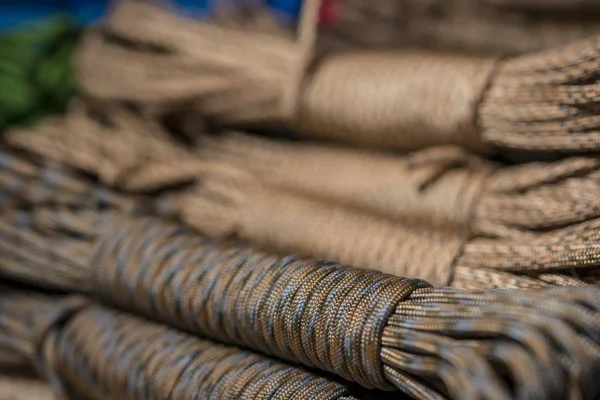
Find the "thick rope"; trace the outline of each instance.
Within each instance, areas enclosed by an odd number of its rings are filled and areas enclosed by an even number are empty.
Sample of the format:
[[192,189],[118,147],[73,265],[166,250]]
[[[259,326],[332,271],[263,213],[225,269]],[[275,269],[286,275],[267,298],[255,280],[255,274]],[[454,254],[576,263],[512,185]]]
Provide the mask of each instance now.
[[551,163],[532,163],[520,166],[499,168],[493,164],[455,148],[439,147],[400,156],[307,143],[289,143],[267,140],[239,134],[230,134],[214,139],[202,139],[199,155],[205,160],[214,160],[249,171],[260,181],[272,186],[313,197],[355,207],[408,224],[423,223],[430,226],[451,225],[461,229],[468,229],[475,234],[496,237],[526,237],[599,217],[600,209],[598,186],[600,161],[596,158],[574,157]]
[[[100,33],[92,34],[81,50],[79,82],[83,89],[95,97],[110,100],[131,100],[143,106],[178,102],[224,124],[285,120],[305,135],[371,146],[390,147],[407,150],[435,144],[458,144],[480,150],[493,145],[500,148],[554,152],[561,151],[579,152],[596,150],[600,147],[594,82],[598,75],[596,65],[598,36],[565,47],[507,60],[419,53],[346,53],[325,57],[306,69],[309,52],[290,39],[220,29],[208,23],[191,22],[153,6],[126,2],[105,22],[104,31],[133,43],[157,46],[165,50],[134,51]],[[127,73],[123,73],[123,60],[127,60]],[[145,18],[134,18],[140,12]]]
[[348,387],[303,370],[260,355],[197,338],[162,325],[94,304],[86,300],[73,297],[64,299],[48,298],[31,293],[3,292],[0,298],[0,337],[9,341],[13,347],[35,363],[39,372],[52,383],[56,398],[65,400],[73,398],[100,399],[147,399],[151,398],[170,399],[315,399],[354,399]]
[[[316,198],[358,208],[408,224],[422,223],[437,226],[450,226],[488,237],[528,237],[599,217],[598,190],[598,159],[591,157],[572,157],[556,162],[542,162],[501,168],[455,148],[436,148],[399,156],[329,146],[304,143],[287,144],[238,134],[231,134],[212,139],[203,137],[195,150],[177,145],[165,130],[151,119],[117,108],[95,114],[88,105],[79,104],[69,115],[40,124],[36,130],[13,130],[5,136],[11,145],[36,154],[47,160],[68,165],[93,175],[107,185],[132,192],[146,192],[194,182],[215,171],[233,176],[249,174],[267,185]],[[8,187],[18,184],[5,173],[0,179]]]
[[6,134],[6,141],[15,146],[40,154],[54,162],[67,163],[87,173],[93,174],[105,184],[128,191],[147,192],[191,182],[203,171],[209,168],[207,164],[184,147],[176,144],[162,126],[151,118],[144,118],[138,114],[121,107],[106,107],[101,111],[97,111],[88,104],[77,102],[66,116],[57,117],[40,124],[35,131],[13,129]]
[[[167,215],[178,217],[203,232],[214,235],[233,234],[277,251],[294,252],[319,258],[332,259],[354,266],[371,268],[401,276],[419,276],[438,286],[450,285],[467,288],[508,288],[579,284],[589,281],[588,275],[595,274],[597,261],[595,254],[595,220],[548,232],[528,233],[513,227],[487,230],[497,236],[506,236],[507,240],[468,240],[467,231],[447,226],[434,230],[422,224],[401,224],[360,210],[332,205],[322,201],[266,186],[238,168],[230,165],[222,169],[213,161],[207,161],[210,169],[195,177],[199,182],[198,188],[164,195],[157,199]],[[65,210],[65,205],[52,208],[52,200],[21,212],[19,207],[6,215],[18,226],[34,223],[41,224],[47,232],[70,231],[94,232],[97,215],[93,209],[82,208],[80,204],[97,204],[93,198],[67,200],[67,194],[62,201],[57,192],[56,203],[76,204]],[[6,180],[15,182],[5,194],[6,202],[34,201],[29,193],[45,193],[47,185],[43,172],[39,171],[39,178],[23,177],[7,161],[0,177],[6,175]],[[530,180],[542,182],[545,176],[525,172],[523,182],[507,180],[516,189]],[[109,208],[117,212],[132,208],[126,200]],[[80,248],[80,243],[71,236],[66,239],[75,248]],[[435,174],[428,173],[423,182],[427,183]],[[506,187],[499,178],[497,188]],[[547,177],[559,176],[560,169]],[[104,192],[91,186],[100,196]],[[16,159],[15,164],[23,163],[23,159]],[[419,162],[426,162],[428,158],[424,156]],[[91,226],[81,226],[86,220]],[[45,239],[30,239],[43,243]],[[516,251],[520,258],[513,258]]]
[[[594,271],[599,261],[596,251],[600,218],[530,237],[520,236],[504,240],[492,239],[469,239],[457,232],[432,229],[417,225],[409,226],[391,222],[378,216],[270,188],[251,180],[228,179],[216,175],[204,177],[197,190],[171,195],[166,204],[167,208],[200,231],[212,235],[232,234],[258,245],[283,252],[293,252],[318,258],[333,259],[349,265],[366,267],[401,276],[423,276],[436,285],[462,286],[469,283],[456,280],[468,276],[460,273],[463,267],[486,269],[527,275],[541,273],[564,273],[574,269],[576,274]],[[529,278],[525,277],[525,285],[530,286]]]
[[[72,275],[80,275],[81,281],[69,290],[86,290],[120,306],[157,318],[209,338],[245,347],[330,371],[369,387],[389,388],[392,384],[411,394],[428,390],[432,398],[441,398],[428,384],[441,380],[444,386],[440,390],[453,398],[481,396],[476,398],[543,398],[563,390],[587,399],[593,390],[593,378],[600,359],[600,326],[597,288],[555,289],[540,291],[504,292],[460,291],[452,289],[429,289],[424,281],[393,277],[370,271],[357,270],[326,262],[317,262],[300,258],[270,256],[247,247],[198,236],[178,225],[171,225],[155,219],[141,219],[136,222],[123,221],[101,236],[92,264],[81,258]],[[21,261],[21,271],[0,268],[3,274],[35,282],[35,274],[48,274],[59,286],[65,283],[60,274],[50,273],[57,263],[49,262],[43,268]],[[507,374],[515,391],[509,393],[498,373]],[[3,252],[3,259],[19,259],[15,253]]]
[[[139,311],[214,339],[251,348],[328,370],[371,386],[382,385],[382,373],[386,387],[392,384],[409,393],[431,390],[411,374],[428,377],[432,382],[442,379],[449,396],[460,397],[478,389],[466,383],[492,379],[484,388],[486,398],[492,398],[506,390],[496,387],[500,384],[483,365],[499,356],[515,377],[522,376],[510,359],[529,359],[522,349],[504,350],[483,343],[474,348],[486,349],[483,355],[474,354],[446,336],[451,322],[457,327],[451,336],[472,339],[488,324],[480,320],[485,315],[496,321],[514,321],[507,310],[515,308],[516,323],[528,332],[540,317],[539,306],[548,302],[538,298],[526,301],[527,291],[504,296],[499,292],[461,292],[451,289],[417,289],[426,285],[423,281],[400,278],[294,257],[281,258],[268,255],[244,246],[199,236],[180,225],[173,225],[153,219],[124,222],[118,207],[110,207],[96,213],[96,218],[76,223],[77,217],[65,218],[49,211],[50,220],[30,219],[28,228],[11,224],[12,213],[5,211],[0,229],[3,239],[1,274],[17,279],[67,290],[88,291],[131,310]],[[553,387],[533,377],[517,389],[518,393],[544,393],[534,387]],[[541,376],[554,379],[562,373],[549,374],[546,359],[539,347],[534,347],[534,359],[541,358],[543,365]],[[408,313],[400,319],[403,329],[391,332],[387,316]],[[585,385],[566,361],[567,374],[579,391]],[[463,349],[448,353],[431,350],[431,346],[439,347],[443,343]],[[578,295],[597,290],[592,287],[563,292]],[[561,298],[562,292],[547,291],[550,300]],[[431,292],[431,305],[417,294]],[[467,315],[458,311],[457,302],[469,308]],[[410,339],[404,344],[398,339],[415,335],[423,341]],[[77,251],[71,246],[74,237],[81,241]],[[490,340],[501,339],[496,328]],[[313,340],[322,339],[325,352]],[[574,348],[565,352],[574,357],[578,353]],[[378,337],[390,337],[390,341],[377,342]],[[586,312],[585,325],[593,321]],[[43,221],[52,221],[50,232]],[[516,335],[512,329],[501,334]],[[596,355],[595,345],[588,350]],[[505,359],[502,354],[517,354]],[[438,311],[423,313],[431,307]],[[518,334],[515,338],[519,343],[523,338]],[[79,238],[77,228],[83,233]]]
[[346,0],[338,2],[340,8],[336,14],[336,23],[321,32],[319,41],[331,47],[402,49],[429,49],[486,55],[508,54],[512,55],[541,50],[566,44],[600,32],[600,27],[593,17],[600,9],[596,0],[427,0],[379,0],[377,4],[362,0]]

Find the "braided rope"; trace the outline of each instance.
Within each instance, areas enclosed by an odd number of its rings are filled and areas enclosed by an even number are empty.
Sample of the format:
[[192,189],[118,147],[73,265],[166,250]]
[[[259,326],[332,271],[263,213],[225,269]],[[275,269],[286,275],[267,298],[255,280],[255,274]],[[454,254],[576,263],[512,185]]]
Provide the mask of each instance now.
[[[336,208],[334,213],[329,205],[281,193],[257,192],[250,189],[256,185],[240,185],[238,173],[230,184],[224,181],[215,186],[206,180],[202,191],[157,199],[168,214],[182,216],[189,223],[204,231],[221,234],[234,232],[277,248],[290,248],[294,251],[330,259],[344,259],[350,264],[375,268],[401,276],[425,277],[433,283],[471,289],[508,288],[528,288],[580,284],[596,273],[595,243],[597,223],[593,221],[525,239],[518,237],[509,241],[487,240],[468,240],[461,251],[465,236],[446,230],[433,231],[422,227],[394,224],[344,208]],[[77,258],[89,254],[89,241],[96,237],[102,226],[121,213],[132,209],[136,198],[130,199],[84,181],[80,178],[75,179],[52,167],[41,169],[5,152],[2,157],[5,167],[0,169],[0,174],[14,183],[7,192],[0,192],[8,206],[2,226],[6,240],[0,244],[2,248],[18,247],[27,253],[20,256],[32,263],[42,263],[47,251],[63,263],[77,263]],[[56,188],[67,184],[61,184],[61,177],[66,182],[76,181],[80,184],[75,193],[84,192],[86,196],[74,195],[64,190],[59,192]],[[251,193],[255,198],[251,209],[240,207]],[[29,165],[29,175],[24,176],[18,170],[17,165]],[[249,210],[253,212],[251,221],[247,216]],[[37,197],[30,194],[44,193]]]
[[208,168],[207,163],[197,157],[188,150],[170,140],[168,134],[162,126],[151,118],[145,118],[122,107],[107,107],[101,111],[95,110],[89,103],[77,102],[67,116],[52,119],[39,125],[35,133],[27,130],[14,129],[6,133],[6,141],[12,145],[33,152],[42,154],[47,158],[56,162],[69,164],[85,172],[94,174],[105,184],[128,191],[149,192],[194,181],[197,175]]
[[[523,287],[530,287],[534,282],[526,275],[542,273],[562,273],[572,269],[577,273],[594,272],[599,262],[597,251],[600,219],[594,219],[530,237],[517,237],[503,240],[478,238],[469,239],[457,232],[430,229],[420,226],[406,226],[383,219],[377,216],[272,189],[254,182],[225,178],[215,174],[203,178],[202,185],[191,191],[166,197],[166,206],[190,225],[207,234],[233,234],[255,244],[284,252],[295,252],[308,256],[337,260],[349,265],[371,268],[396,275],[425,277],[437,286],[450,285],[460,287],[471,287],[470,275],[481,274],[484,269],[491,271],[490,284],[506,276],[508,287],[523,274]],[[548,283],[537,281],[542,288]],[[493,272],[513,273],[507,275]]]
[[[441,380],[444,384],[441,390],[454,398],[477,392],[486,398],[508,398],[507,389],[496,375],[499,371],[509,371],[517,398],[544,398],[546,390],[560,392],[564,382],[569,382],[569,392],[589,393],[587,373],[594,370],[598,349],[595,317],[585,307],[596,310],[593,300],[596,288],[504,294],[500,292],[463,292],[450,289],[422,289],[424,281],[400,278],[292,257],[280,258],[267,255],[243,246],[198,236],[183,227],[151,219],[113,224],[119,217],[109,213],[96,221],[113,221],[111,230],[98,226],[88,231],[105,232],[89,244],[87,256],[72,256],[72,263],[59,263],[53,254],[73,255],[60,237],[37,234],[37,243],[26,238],[35,233],[1,223],[0,230],[7,243],[24,243],[30,247],[12,246],[2,249],[1,273],[15,278],[71,290],[87,290],[129,309],[135,310],[205,336],[329,370],[369,386],[394,385],[411,394],[426,393],[432,398],[438,398],[430,384]],[[26,259],[33,251],[43,256],[35,264]],[[521,382],[523,364],[528,366],[529,377]],[[14,267],[6,267],[6,260],[14,260]],[[473,382],[488,382],[481,387],[473,386]],[[554,359],[564,360],[559,365],[553,364]],[[88,262],[94,253],[94,263]]]
[[199,156],[206,160],[215,160],[253,173],[257,179],[269,185],[317,198],[360,208],[407,224],[448,225],[470,229],[474,234],[501,237],[513,236],[530,237],[537,233],[600,217],[598,198],[598,159],[590,157],[573,157],[553,163],[532,163],[520,166],[499,168],[461,150],[452,148],[433,148],[403,156],[396,156],[317,144],[277,142],[239,134],[230,134],[214,138],[204,138],[200,143]]
[[108,309],[78,298],[54,299],[28,293],[3,293],[0,299],[0,337],[9,341],[12,346],[37,364],[38,369],[50,382],[58,399],[78,398],[101,399],[116,398],[139,399],[159,398],[182,399],[311,399],[315,398],[349,400],[354,399],[347,385],[329,380],[303,370],[260,355],[200,339],[128,314]]
[[[261,34],[219,29],[208,23],[190,22],[153,6],[126,2],[105,24],[105,31],[137,43],[150,43],[170,50],[169,56],[132,51],[97,35],[84,44],[80,61],[80,84],[89,94],[102,99],[129,100],[142,105],[177,103],[226,124],[285,120],[306,135],[357,144],[409,150],[437,144],[455,144],[481,150],[493,145],[500,148],[557,152],[589,152],[598,148],[596,90],[592,83],[597,79],[597,36],[554,50],[501,61],[483,58],[434,54],[353,52],[325,57],[306,69],[312,53],[295,41]],[[128,62],[127,74],[123,74],[122,59]],[[145,18],[133,18],[143,12]]]

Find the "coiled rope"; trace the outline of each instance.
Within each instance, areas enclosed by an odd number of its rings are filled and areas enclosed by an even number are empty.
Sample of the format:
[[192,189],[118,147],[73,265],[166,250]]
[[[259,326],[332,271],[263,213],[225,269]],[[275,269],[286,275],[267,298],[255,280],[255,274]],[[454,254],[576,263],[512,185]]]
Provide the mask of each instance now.
[[[592,399],[596,392],[595,381],[600,354],[600,327],[597,287],[557,288],[535,291],[465,291],[448,288],[432,289],[426,281],[391,276],[372,271],[349,268],[330,262],[320,262],[293,256],[281,257],[261,252],[242,244],[204,237],[179,224],[173,224],[153,218],[125,218],[119,208],[106,208],[85,220],[77,218],[76,214],[46,212],[45,218],[20,219],[19,227],[10,219],[17,214],[5,211],[0,226],[2,241],[0,274],[28,282],[75,291],[84,291],[127,309],[161,320],[211,339],[244,347],[328,371],[366,386],[384,389],[398,388],[417,397],[435,398],[544,399],[557,393]],[[77,236],[76,231],[97,234]],[[22,210],[28,199],[22,198]],[[73,246],[73,237],[79,246]]]
[[[251,172],[260,181],[272,186],[313,197],[355,207],[408,224],[450,225],[469,230],[474,234],[495,237],[532,237],[537,234],[599,217],[600,208],[598,187],[600,160],[594,157],[574,157],[555,162],[542,162],[510,167],[500,167],[459,149],[451,147],[434,148],[399,156],[310,143],[290,143],[256,138],[240,134],[229,134],[214,139],[206,137],[201,140],[199,155],[203,160],[214,160]],[[40,153],[48,147],[31,145],[35,149]],[[30,135],[32,142],[36,136]]]
[[[505,60],[438,54],[416,53],[347,52],[312,60],[316,20],[314,13],[306,12],[297,41],[282,37],[223,28],[212,24],[186,20],[150,4],[123,2],[106,21],[101,32],[91,33],[80,49],[78,81],[83,90],[97,99],[131,101],[142,107],[179,105],[225,124],[257,123],[284,120],[304,135],[356,144],[410,150],[438,144],[455,144],[479,150],[495,148],[547,152],[589,152],[599,149],[597,103],[594,83],[597,79],[597,36],[560,48]],[[109,36],[122,38],[141,47],[150,44],[165,51],[133,50],[109,40]],[[127,60],[128,69],[124,70],[122,60]]]
[[[293,252],[318,258],[333,259],[349,265],[372,268],[396,275],[422,277],[437,286],[449,285],[466,288],[509,288],[580,284],[587,281],[596,282],[598,260],[595,254],[597,231],[594,209],[586,199],[587,188],[594,185],[594,159],[574,159],[561,162],[546,169],[523,166],[522,181],[499,171],[493,174],[494,196],[482,195],[479,203],[472,198],[461,205],[457,196],[457,210],[448,210],[445,195],[440,221],[452,217],[459,208],[472,229],[508,239],[469,239],[465,229],[433,229],[422,224],[394,222],[360,210],[333,206],[324,201],[269,187],[249,174],[256,165],[251,162],[244,168],[193,153],[190,149],[181,149],[171,140],[157,140],[155,147],[146,147],[142,132],[147,121],[121,109],[108,118],[114,128],[99,128],[98,120],[75,113],[52,123],[42,124],[35,132],[12,132],[6,137],[10,143],[44,156],[48,160],[67,164],[98,176],[104,183],[128,191],[171,188],[177,182],[199,183],[186,191],[165,193],[157,199],[169,214],[178,217],[203,232],[212,235],[235,234],[252,242],[284,253]],[[451,152],[436,155],[434,151],[413,157],[411,162],[417,183],[427,182],[453,163],[457,156]],[[580,208],[584,213],[550,215],[520,203],[524,187],[531,187],[530,195],[558,201],[557,209]],[[506,211],[498,222],[494,214],[481,218],[466,206],[473,201],[477,211],[487,206],[486,199],[506,200]],[[515,213],[531,211],[528,225],[514,225],[510,208],[512,204]],[[120,129],[120,114],[135,122],[136,129]],[[513,191],[515,199],[506,199],[502,193],[504,186]],[[432,198],[428,204],[417,197],[415,203],[436,205]],[[379,193],[372,192],[375,204],[379,203]],[[248,158],[252,157],[253,147],[248,145]],[[163,171],[173,171],[175,175],[161,175]],[[327,190],[333,190],[334,185],[326,182]],[[462,180],[463,188],[473,183]],[[545,233],[545,227],[559,228]],[[475,161],[473,169],[482,161]]]
[[318,376],[307,371],[260,355],[197,338],[162,325],[95,304],[86,299],[77,297],[51,298],[28,292],[13,292],[3,289],[0,299],[0,337],[10,343],[13,349],[29,359],[52,385],[56,399],[84,398],[89,399],[245,399],[312,399],[349,400],[354,399],[348,386]]
[[432,49],[494,56],[498,54],[515,55],[554,47],[587,37],[600,31],[600,27],[594,18],[600,9],[596,0],[430,0],[426,2],[419,0],[381,0],[376,4],[362,0],[347,0],[339,3],[336,24],[320,32],[319,43],[346,48],[405,49]]

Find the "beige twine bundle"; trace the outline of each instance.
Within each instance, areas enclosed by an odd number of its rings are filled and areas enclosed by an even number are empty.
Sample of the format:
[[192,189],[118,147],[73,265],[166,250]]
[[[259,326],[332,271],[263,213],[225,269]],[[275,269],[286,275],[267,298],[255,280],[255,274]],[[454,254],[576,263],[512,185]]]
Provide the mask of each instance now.
[[[234,234],[258,245],[286,253],[293,252],[320,258],[331,259],[358,267],[368,267],[399,276],[418,276],[438,286],[450,285],[465,288],[498,288],[543,287],[553,285],[574,285],[597,282],[597,244],[599,219],[526,238],[520,237],[505,240],[491,239],[469,239],[464,232],[448,229],[432,229],[418,225],[403,225],[361,211],[329,204],[265,186],[247,174],[230,166],[220,169],[213,163],[210,170],[198,175],[198,185],[187,190],[163,193],[157,200],[165,214],[180,218],[204,233],[221,236]],[[30,173],[29,183],[13,184],[8,203],[36,197],[27,193],[41,193],[46,185],[42,180],[36,187]],[[33,219],[48,224],[62,213],[50,212],[43,205],[53,203],[49,200],[41,204],[35,213],[27,213],[24,218],[17,212],[9,214],[16,220],[12,224],[27,223]],[[80,207],[66,210],[62,218],[76,225],[89,214],[89,221],[95,221],[95,216]],[[14,157],[4,154],[4,173],[7,181],[20,182],[21,172],[12,165],[23,161],[8,162]],[[132,209],[126,204],[110,203],[115,210]],[[86,244],[75,242],[71,245],[84,251]],[[69,163],[68,155],[64,154],[63,162]],[[95,155],[90,152],[87,157],[95,160]],[[85,204],[96,204],[89,200]]]
[[83,91],[97,99],[107,101],[131,101],[142,107],[192,109],[223,124],[260,123],[284,120],[305,135],[363,145],[389,147],[406,150],[439,144],[454,144],[480,150],[493,146],[503,149],[582,152],[600,149],[595,81],[598,75],[597,36],[557,49],[505,60],[428,53],[360,52],[333,54],[317,60],[313,53],[317,0],[310,0],[307,4],[297,40],[279,36],[220,27],[214,24],[189,20],[150,4],[127,2],[118,5],[99,30],[90,34],[80,48],[78,81]]
[[600,217],[600,159],[589,157],[574,157],[555,162],[541,162],[509,167],[500,167],[457,148],[449,147],[436,147],[405,155],[387,154],[318,144],[277,141],[240,134],[228,134],[215,138],[204,137],[200,143],[199,154],[203,160],[213,160],[251,172],[258,180],[266,184],[296,193],[362,209],[407,224],[423,223],[430,226],[450,225],[462,229],[467,229],[477,235],[496,237],[532,237],[540,233]]
[[150,192],[193,182],[202,172],[212,168],[209,162],[204,161],[186,147],[175,142],[165,128],[155,120],[120,106],[105,106],[98,108],[78,100],[67,115],[50,118],[39,125],[32,131],[17,128],[5,134],[4,141],[14,146],[40,155],[49,161],[67,164],[87,173],[95,175],[99,180],[108,186],[131,192]]
[[374,215],[274,189],[252,180],[245,180],[217,174],[206,174],[196,189],[165,197],[163,207],[204,233],[217,236],[232,235],[248,240],[253,244],[286,253],[291,252],[314,257],[335,260],[348,265],[370,268],[399,276],[418,276],[438,286],[450,285],[463,288],[496,288],[541,287],[554,284],[563,285],[578,285],[589,279],[594,280],[597,273],[600,218],[526,238],[522,237],[507,239],[468,239],[464,233],[446,229],[434,229],[417,225],[403,225]]
[[0,370],[0,399],[5,400],[54,400],[50,386],[26,374],[15,374],[13,368],[7,370]]
[[447,50],[486,55],[508,54],[512,55],[541,50],[566,44],[600,32],[600,25],[595,19],[600,8],[596,0],[402,0],[380,0],[376,2],[365,0],[338,0],[332,24],[320,32],[320,41],[333,46],[379,48],[410,48]]

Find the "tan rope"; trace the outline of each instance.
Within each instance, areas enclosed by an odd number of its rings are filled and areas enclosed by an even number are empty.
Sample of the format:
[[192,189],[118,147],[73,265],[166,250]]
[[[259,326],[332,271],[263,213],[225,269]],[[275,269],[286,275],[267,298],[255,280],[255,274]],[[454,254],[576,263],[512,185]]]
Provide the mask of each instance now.
[[334,26],[322,30],[320,40],[326,45],[332,46],[408,49],[430,49],[487,55],[508,54],[512,55],[541,50],[566,44],[600,32],[600,26],[594,18],[599,9],[595,0],[436,0],[381,0],[376,3],[363,0],[345,0],[341,3]]
[[[199,180],[199,190],[177,193],[161,201],[167,214],[182,218],[202,231],[212,234],[236,234],[260,245],[279,250],[341,261],[354,266],[367,267],[400,275],[421,276],[438,285],[450,284],[461,287],[541,287],[555,284],[580,284],[594,269],[596,259],[593,252],[595,236],[594,229],[584,236],[568,236],[568,229],[587,231],[586,224],[577,225],[580,218],[593,224],[595,215],[586,198],[568,187],[593,187],[595,160],[575,159],[565,161],[548,170],[525,165],[515,179],[498,172],[493,175],[494,196],[503,201],[503,192],[514,193],[515,210],[510,210],[510,200],[506,200],[505,221],[495,219],[503,213],[491,213],[488,220],[478,215],[471,227],[494,236],[510,238],[505,244],[509,249],[520,248],[522,258],[515,258],[500,245],[479,246],[477,241],[467,241],[463,248],[474,248],[467,258],[460,250],[468,236],[464,229],[448,226],[436,231],[424,225],[409,225],[384,220],[377,215],[354,209],[334,206],[325,202],[266,186],[251,175],[252,167],[242,170],[237,166],[211,160],[206,162],[210,167],[194,178]],[[582,214],[572,213],[572,227],[544,234],[544,227],[561,227],[565,221],[562,215],[539,214],[537,203],[520,205],[520,199],[529,184],[535,195],[536,185],[563,204],[568,218],[568,204],[574,204],[586,211]],[[412,160],[413,165],[422,165],[424,173],[418,181],[431,185],[444,178],[438,175],[455,162],[457,153],[423,153]],[[511,225],[519,213],[523,215],[530,214],[528,230]],[[49,219],[43,210],[19,218],[24,221]],[[571,185],[568,178],[561,183],[563,176],[578,179],[583,176],[582,184]],[[566,187],[564,193],[551,186],[544,188],[544,184],[552,185],[557,183]],[[474,210],[484,210],[488,203],[482,201]],[[440,164],[436,167],[426,167],[435,160]],[[585,175],[589,170],[592,179],[586,182]],[[553,275],[540,280],[537,275]],[[549,207],[550,213],[562,207]],[[565,237],[559,248],[554,245]],[[58,209],[49,215],[60,215]],[[86,214],[82,210],[79,220]],[[12,198],[20,196],[16,191]],[[52,227],[51,221],[44,223]]]
[[[409,224],[447,225],[492,237],[527,237],[598,217],[600,208],[598,201],[598,159],[590,157],[575,157],[552,163],[532,163],[520,166],[496,168],[489,163],[462,151],[450,148],[431,149],[404,156],[395,156],[342,148],[301,143],[289,144],[239,135],[227,135],[217,139],[202,138],[199,151],[177,146],[164,130],[150,120],[121,109],[110,109],[101,116],[111,125],[103,125],[100,116],[93,116],[82,105],[66,117],[43,123],[35,131],[14,131],[6,134],[6,140],[12,145],[39,155],[45,159],[66,164],[92,174],[108,185],[130,191],[144,192],[196,181],[210,171],[226,171],[231,176],[252,174],[262,182],[291,191],[359,208]],[[0,171],[0,180],[6,188],[21,185],[9,173]],[[48,196],[48,188],[26,196]],[[7,168],[21,168],[18,161],[5,163]],[[87,189],[84,184],[80,189],[82,197]]]
[[468,228],[474,207],[485,188],[485,182],[493,169],[492,165],[457,148],[435,148],[406,156],[402,156],[308,143],[289,143],[252,137],[240,134],[229,134],[214,139],[204,138],[200,144],[199,156],[207,160],[215,160],[227,165],[234,165],[252,173],[258,180],[272,186],[317,198],[359,208],[400,221],[406,225],[417,224],[441,226],[448,225],[458,229]]
[[[411,394],[421,393],[426,398],[443,398],[427,384],[441,380],[450,397],[480,396],[484,399],[522,398],[543,399],[551,392],[568,391],[569,395],[592,399],[596,389],[590,386],[600,359],[597,288],[588,288],[513,292],[467,292],[450,289],[425,289],[423,281],[393,277],[295,257],[274,257],[231,243],[221,242],[196,235],[182,227],[152,219],[126,220],[101,233],[93,262],[80,258],[72,273],[83,279],[69,290],[88,290],[120,305],[185,328],[196,333],[332,371],[368,386],[393,384]],[[66,284],[61,274],[47,274],[56,265],[52,261],[42,267],[23,262],[20,271],[0,269],[2,273],[35,283],[37,278],[25,278],[25,269],[30,277],[44,273],[53,278],[55,287]],[[497,373],[510,379],[514,397],[508,394]],[[18,253],[16,249],[3,255],[12,258]]]
[[206,160],[214,160],[252,172],[258,180],[272,186],[313,197],[355,207],[408,224],[423,223],[430,226],[452,225],[460,229],[470,229],[474,234],[501,237],[525,237],[598,217],[600,208],[598,187],[600,160],[590,157],[573,157],[556,162],[534,163],[518,166],[498,168],[491,163],[455,148],[433,148],[401,156],[307,143],[291,143],[262,139],[240,134],[230,134],[215,138],[206,138],[201,141],[199,155]]
[[51,389],[48,385],[38,380],[28,376],[23,376],[12,374],[7,374],[3,370],[0,379],[0,400],[54,400]]
[[287,399],[291,398],[310,399],[315,398],[349,400],[355,399],[348,385],[323,378],[309,372],[260,355],[201,339],[137,317],[96,305],[85,299],[70,297],[64,299],[50,298],[29,292],[14,292],[4,289],[0,298],[0,336],[36,364],[38,370],[52,385],[56,399],[147,399],[151,398],[170,399],[208,398],[221,399]]
[[[217,176],[206,176],[197,191],[172,196],[168,205],[188,223],[208,234],[235,234],[256,244],[286,252],[296,252],[314,257],[337,260],[353,266],[365,267],[402,276],[412,272],[425,277],[437,285],[451,284],[462,287],[470,284],[448,279],[455,272],[464,267],[490,269],[498,271],[532,274],[543,272],[559,272],[575,268],[584,270],[598,266],[595,250],[598,235],[597,226],[600,220],[593,220],[529,238],[519,237],[507,240],[466,239],[457,232],[446,232],[418,226],[406,226],[358,211],[326,204],[315,200],[268,188],[254,182],[227,181]],[[405,270],[415,264],[419,264],[419,270]],[[454,277],[468,277],[469,273],[461,272]],[[527,277],[523,285],[530,286],[531,282]]]
[[[200,23],[177,16],[152,4],[127,1],[118,4],[106,23],[105,29],[129,41],[135,41],[167,49],[167,54],[148,51],[136,51],[111,43],[100,33],[91,32],[82,45],[79,60],[79,84],[87,92],[98,98],[108,99],[135,100],[146,102],[200,100],[200,106],[204,107],[213,103],[211,94],[225,92],[229,95],[245,97],[253,94],[245,89],[250,81],[262,87],[257,111],[241,110],[242,114],[249,113],[248,118],[255,118],[258,112],[285,114],[291,112],[290,101],[280,97],[284,93],[294,94],[298,79],[302,76],[310,46],[310,24],[303,24],[303,30],[309,33],[300,43],[292,39],[258,32],[253,33],[220,27],[210,23]],[[125,73],[114,59],[130,59]],[[240,58],[246,59],[246,64],[229,69]],[[217,44],[216,52],[206,53],[204,48]],[[113,61],[99,63],[99,58]],[[313,14],[307,11],[307,19]],[[136,89],[140,86],[145,86],[141,91]],[[308,5],[318,1],[310,0]],[[191,75],[197,76],[189,81]]]
[[[225,124],[285,120],[306,135],[365,145],[412,149],[435,144],[458,144],[480,150],[492,144],[502,148],[547,151],[590,151],[598,148],[595,87],[589,83],[597,77],[597,36],[559,49],[503,61],[466,56],[416,53],[352,53],[331,55],[317,61],[307,70],[312,54],[296,41],[286,38],[219,28],[213,24],[190,21],[152,5],[124,2],[106,21],[103,31],[143,47],[150,45],[167,50],[137,50],[119,43],[100,33],[93,33],[81,49],[79,83],[93,97],[111,100],[129,100],[144,104],[171,104],[178,101],[182,108],[190,107]],[[127,72],[123,72],[123,60],[128,60]],[[310,26],[310,19],[301,26]]]
[[493,60],[483,60],[449,55],[386,53],[350,53],[330,56],[321,61],[312,75],[306,78],[299,100],[299,110],[292,124],[301,132],[314,136],[356,144],[394,147],[402,149],[413,149],[439,144],[458,144],[477,149],[484,147],[478,137],[473,115],[495,65]]
[[66,116],[57,117],[39,125],[34,132],[16,129],[6,134],[6,140],[13,145],[43,155],[48,159],[57,162],[66,163],[83,171],[96,175],[100,180],[108,185],[131,191],[150,191],[194,181],[198,174],[208,167],[206,163],[183,147],[175,144],[163,127],[150,118],[144,118],[121,107],[107,108],[95,113],[88,104],[80,103]]
[[599,10],[599,4],[594,0],[484,0],[481,2],[491,4],[497,7],[506,7],[516,9],[550,10],[555,11],[574,11],[587,12]]
[[332,207],[301,197],[293,196],[251,183],[227,182],[208,178],[203,180],[199,192],[173,196],[165,207],[180,211],[181,218],[208,235],[228,235],[235,234],[254,243],[285,253],[292,252],[319,258],[332,259],[348,265],[368,267],[399,276],[419,276],[437,285],[448,285],[450,278],[452,264],[465,238],[453,232],[436,231],[416,226],[405,226],[389,222],[341,207]]

